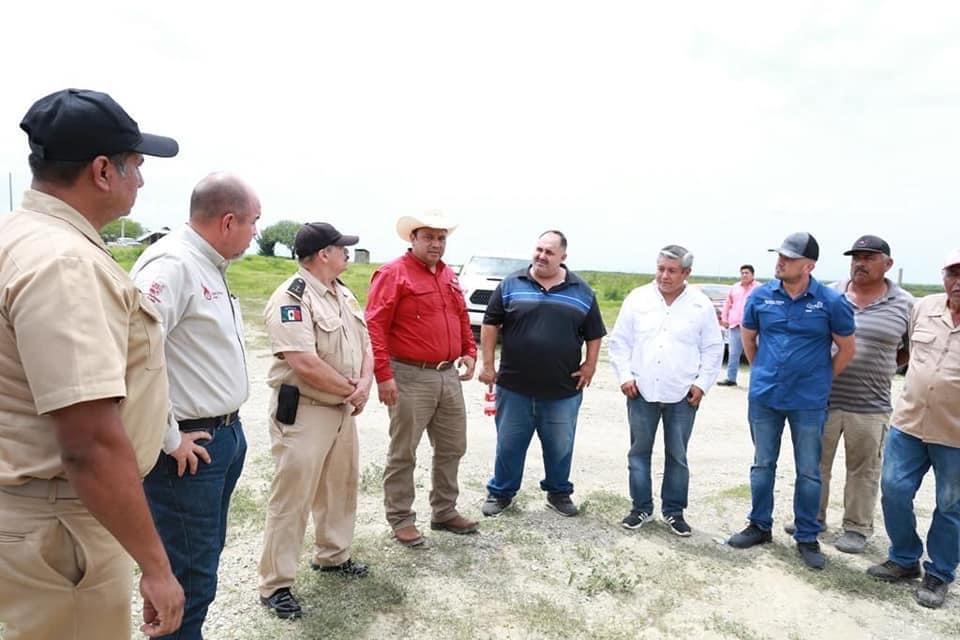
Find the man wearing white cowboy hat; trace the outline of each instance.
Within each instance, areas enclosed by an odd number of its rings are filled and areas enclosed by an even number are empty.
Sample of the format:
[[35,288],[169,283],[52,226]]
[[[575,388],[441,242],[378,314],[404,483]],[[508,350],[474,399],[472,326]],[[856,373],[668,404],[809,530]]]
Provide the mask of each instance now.
[[431,529],[461,534],[475,533],[478,525],[456,512],[458,464],[466,449],[466,415],[460,382],[471,379],[475,369],[476,349],[462,292],[454,272],[442,261],[447,237],[457,226],[440,211],[430,211],[420,216],[402,216],[397,223],[398,235],[412,246],[403,256],[382,266],[374,273],[368,295],[366,314],[380,401],[390,408],[390,442],[384,474],[384,500],[387,518],[399,543],[413,547],[425,543],[416,525],[416,513],[412,510],[417,447],[425,429],[434,449],[432,465]]

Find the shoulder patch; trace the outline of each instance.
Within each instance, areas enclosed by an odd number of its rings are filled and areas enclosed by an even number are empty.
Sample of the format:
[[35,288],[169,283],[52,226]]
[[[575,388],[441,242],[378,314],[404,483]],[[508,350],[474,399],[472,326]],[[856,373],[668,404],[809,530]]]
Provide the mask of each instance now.
[[280,317],[282,323],[293,322],[302,322],[302,308],[298,305],[285,305],[280,307]]
[[287,292],[301,300],[306,287],[305,279],[298,277],[293,279],[287,289]]

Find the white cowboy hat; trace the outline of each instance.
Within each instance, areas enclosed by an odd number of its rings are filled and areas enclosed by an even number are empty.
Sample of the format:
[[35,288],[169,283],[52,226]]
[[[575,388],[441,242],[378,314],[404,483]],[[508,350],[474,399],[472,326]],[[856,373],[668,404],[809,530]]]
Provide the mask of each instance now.
[[404,241],[409,242],[411,233],[416,229],[425,227],[445,230],[450,234],[455,230],[458,224],[453,222],[440,210],[429,210],[418,216],[403,216],[397,221],[396,229],[399,236]]

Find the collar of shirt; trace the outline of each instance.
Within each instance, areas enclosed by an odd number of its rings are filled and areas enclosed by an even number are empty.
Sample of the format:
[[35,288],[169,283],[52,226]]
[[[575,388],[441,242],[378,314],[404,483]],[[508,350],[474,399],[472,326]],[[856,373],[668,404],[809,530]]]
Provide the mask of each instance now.
[[437,262],[435,269],[435,271],[431,271],[429,267],[423,262],[414,256],[411,249],[408,249],[403,258],[408,264],[413,265],[430,275],[435,276],[441,273],[446,268],[446,264],[442,259]]
[[333,291],[304,267],[301,265],[298,270],[298,274],[313,288],[315,292],[321,296],[333,296],[338,301],[341,296],[340,286],[339,281],[335,285],[336,291]]
[[224,273],[230,262],[216,251],[210,243],[204,238],[190,225],[186,223],[183,235],[184,239],[204,257],[210,261],[221,273]]
[[[574,285],[578,284],[578,280],[573,275],[570,269],[565,264],[561,263],[560,267],[564,269],[565,276],[563,281],[550,289],[549,291],[554,291]],[[528,267],[518,274],[518,278],[531,282],[534,286],[543,288],[536,279],[531,276],[529,271],[531,267]]]
[[798,300],[804,297],[811,297],[815,298],[819,296],[822,285],[812,276],[810,276],[808,286],[806,290],[796,298],[794,298],[786,291],[781,280],[775,278],[770,281],[771,289],[776,292],[778,292],[789,299],[793,299]]
[[[870,304],[867,308],[880,304],[888,303],[902,296],[907,296],[911,295],[888,278],[884,278],[887,289],[886,293]],[[847,299],[847,293],[851,279],[847,278],[838,281],[830,287],[838,291]],[[853,311],[859,311],[855,306]]]
[[112,255],[98,232],[92,225],[88,219],[75,209],[65,202],[53,196],[30,188],[25,192],[23,200],[23,209],[39,212],[64,221],[74,227],[95,245],[109,255]]

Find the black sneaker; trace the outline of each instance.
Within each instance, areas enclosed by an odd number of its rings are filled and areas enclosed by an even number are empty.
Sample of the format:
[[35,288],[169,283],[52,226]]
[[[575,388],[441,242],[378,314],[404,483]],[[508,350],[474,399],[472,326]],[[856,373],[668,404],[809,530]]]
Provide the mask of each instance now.
[[489,493],[481,509],[482,514],[487,517],[498,517],[512,503],[512,499],[498,497]]
[[366,576],[369,572],[366,564],[355,562],[348,558],[346,561],[338,565],[322,566],[317,564],[311,563],[311,568],[315,571],[333,573],[337,573],[344,576],[361,578]]
[[280,588],[268,597],[260,597],[261,604],[272,610],[278,618],[288,619],[299,618],[302,614],[302,609],[298,602],[292,594],[289,588]]
[[866,570],[867,574],[874,578],[887,582],[896,582],[904,580],[911,580],[921,577],[921,571],[919,563],[915,563],[908,567],[904,567],[888,559],[884,563],[871,566]]
[[664,515],[663,518],[664,522],[667,523],[671,531],[675,534],[682,537],[688,537],[692,535],[692,529],[686,522],[682,514],[675,514],[673,515]]
[[578,510],[576,506],[572,501],[569,494],[552,494],[548,493],[547,498],[547,506],[563,516],[568,517],[577,516]]
[[727,544],[735,548],[746,549],[761,544],[772,542],[772,535],[770,531],[764,531],[751,522],[747,527],[740,532],[733,535],[728,539]]
[[821,550],[818,542],[815,541],[811,542],[797,542],[797,548],[798,552],[805,563],[809,568],[817,570],[823,569],[826,563],[826,559]]
[[652,514],[645,512],[631,511],[621,522],[622,526],[627,529],[632,530],[640,529],[644,524],[652,518]]
[[917,603],[925,607],[932,608],[938,608],[943,605],[948,589],[948,584],[942,580],[928,573],[924,575],[922,583],[915,593],[915,599]]
[[727,380],[723,380],[716,383],[717,386],[730,386],[734,387],[738,385],[735,381]]

